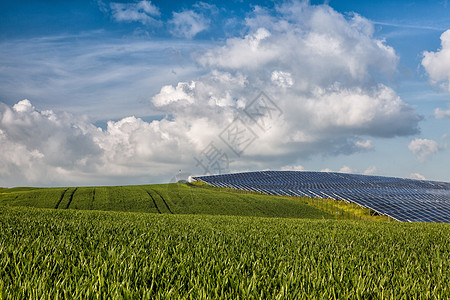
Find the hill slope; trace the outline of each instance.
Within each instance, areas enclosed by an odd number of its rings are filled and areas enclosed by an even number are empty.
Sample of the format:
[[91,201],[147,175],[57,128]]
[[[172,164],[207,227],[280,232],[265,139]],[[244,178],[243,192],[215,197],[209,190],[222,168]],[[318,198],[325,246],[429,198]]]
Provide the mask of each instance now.
[[110,211],[144,212],[166,214],[195,214],[228,215],[263,217],[275,217],[325,219],[332,218],[329,214],[293,198],[253,194],[243,194],[187,184],[162,184],[158,185],[122,186],[94,187],[36,188],[16,188],[1,190],[0,195],[0,205],[61,209],[103,210]]

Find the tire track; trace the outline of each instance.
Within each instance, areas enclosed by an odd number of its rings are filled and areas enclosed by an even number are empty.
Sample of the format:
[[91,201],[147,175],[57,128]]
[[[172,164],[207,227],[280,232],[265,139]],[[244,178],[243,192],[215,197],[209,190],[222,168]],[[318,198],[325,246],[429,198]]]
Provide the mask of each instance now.
[[90,209],[93,209],[93,205],[95,198],[95,188],[93,188],[93,193],[91,202]]
[[73,199],[73,197],[75,193],[78,188],[79,187],[75,188],[69,198],[69,201],[66,206],[65,209],[68,209]]
[[152,189],[152,191],[156,193],[162,200],[165,205],[170,213],[173,214],[173,213],[163,197],[162,196],[158,191]]
[[62,193],[59,200],[58,201],[55,206],[55,209],[58,209],[58,207],[61,202],[62,201],[64,196],[68,189],[67,187]]
[[151,195],[149,191],[145,190],[145,192],[149,195],[153,202],[155,207],[159,214],[161,214],[161,212],[158,207],[155,200],[152,195]]

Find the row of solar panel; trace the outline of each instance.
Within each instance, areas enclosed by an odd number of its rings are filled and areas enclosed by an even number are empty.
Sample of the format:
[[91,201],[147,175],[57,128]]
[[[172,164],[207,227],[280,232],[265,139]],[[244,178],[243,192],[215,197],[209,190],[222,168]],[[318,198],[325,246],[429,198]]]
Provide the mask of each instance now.
[[323,172],[270,171],[252,172],[194,177],[194,179],[204,181],[214,186],[234,188],[274,195],[303,196],[317,198],[328,198],[338,200],[342,200],[375,210],[381,214],[387,215],[400,221],[423,222],[450,222],[450,183],[377,176]]
[[255,172],[207,176],[212,180],[217,176],[222,180],[225,179],[229,182],[234,181],[241,183],[247,182],[256,183],[259,181],[265,184],[267,183],[267,178],[270,178],[271,184],[278,183],[285,185],[291,183],[296,183],[300,181],[304,184],[309,183],[315,184],[320,183],[325,183],[328,185],[341,184],[345,183],[351,185],[359,185],[363,183],[375,186],[386,186],[391,185],[397,188],[400,187],[410,188],[417,187],[417,188],[446,189],[450,189],[450,183],[419,180],[414,180],[398,178],[375,176],[371,176],[351,174],[345,174],[326,172],[312,172],[271,171]]

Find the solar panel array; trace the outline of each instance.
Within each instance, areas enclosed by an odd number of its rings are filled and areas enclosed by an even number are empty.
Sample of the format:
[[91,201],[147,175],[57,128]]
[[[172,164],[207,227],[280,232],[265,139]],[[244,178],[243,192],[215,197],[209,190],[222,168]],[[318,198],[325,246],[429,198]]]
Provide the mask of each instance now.
[[380,214],[389,216],[399,221],[408,222],[441,222],[450,223],[450,183],[378,176],[374,176],[328,172],[282,171],[262,171],[258,172],[252,172],[193,177],[194,180],[200,180],[217,187],[228,187],[250,191],[259,192],[271,195],[290,196],[297,196],[343,200],[350,203],[355,203],[362,207],[369,208]]

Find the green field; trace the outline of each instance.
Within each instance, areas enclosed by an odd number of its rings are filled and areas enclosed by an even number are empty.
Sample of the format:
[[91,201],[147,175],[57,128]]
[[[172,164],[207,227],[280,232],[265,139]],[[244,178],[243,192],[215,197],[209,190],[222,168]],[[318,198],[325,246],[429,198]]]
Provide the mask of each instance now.
[[0,235],[0,292],[2,298],[78,298],[177,298],[281,299],[318,298],[359,299],[382,298],[403,299],[425,298],[446,299],[450,296],[450,226],[446,224],[413,224],[359,221],[318,220],[229,216],[183,215],[42,209],[17,207],[2,207],[0,217],[1,226]]
[[174,299],[220,298],[225,299],[348,299],[449,299],[450,293],[450,224],[435,224],[338,220],[326,213],[299,199],[240,193],[193,185],[176,184],[115,187],[23,188],[0,190],[0,298],[29,299],[89,299],[93,298]]
[[298,199],[255,194],[243,194],[230,191],[224,191],[196,185],[178,184],[161,184],[159,185],[125,186],[93,187],[47,188],[15,188],[0,191],[0,205],[63,209],[96,210],[180,214],[238,215],[243,216],[276,217],[326,219],[331,218],[331,216],[319,209],[313,207]]

